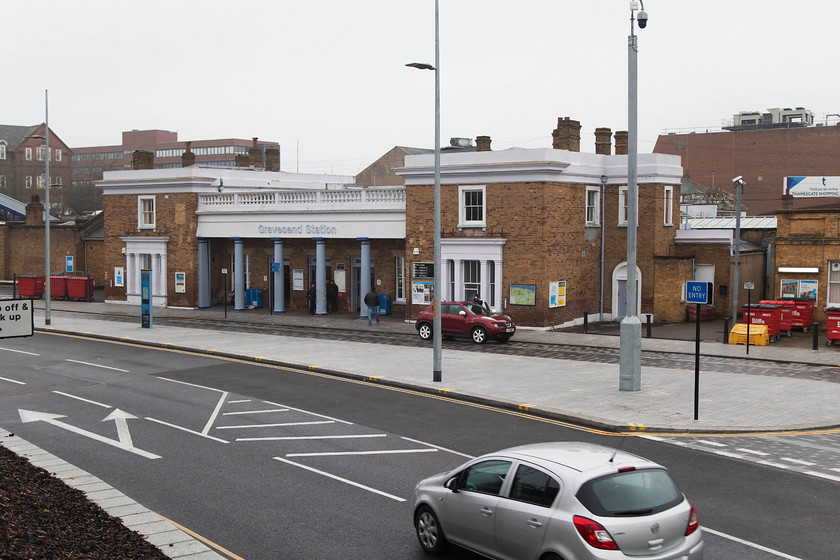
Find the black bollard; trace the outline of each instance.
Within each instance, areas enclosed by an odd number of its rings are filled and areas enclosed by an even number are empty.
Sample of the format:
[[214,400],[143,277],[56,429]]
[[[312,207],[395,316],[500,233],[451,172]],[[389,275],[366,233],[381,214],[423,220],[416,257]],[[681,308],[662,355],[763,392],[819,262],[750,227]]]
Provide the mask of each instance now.
[[584,334],[588,334],[588,312],[585,312],[583,318],[583,330]]
[[650,314],[646,314],[646,336],[647,338],[651,338],[652,315]]
[[728,337],[730,329],[729,327],[729,323],[730,319],[728,318],[724,318],[723,340],[723,344],[728,344]]
[[813,344],[812,349],[814,350],[818,350],[819,330],[819,323],[815,322],[812,326],[813,332]]

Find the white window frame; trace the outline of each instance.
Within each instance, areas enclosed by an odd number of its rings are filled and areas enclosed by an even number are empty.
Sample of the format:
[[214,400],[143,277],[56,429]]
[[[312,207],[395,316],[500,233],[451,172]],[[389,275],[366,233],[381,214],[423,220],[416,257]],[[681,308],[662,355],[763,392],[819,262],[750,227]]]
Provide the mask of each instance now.
[[406,275],[405,256],[395,257],[395,302],[406,302]]
[[[138,229],[149,229],[154,230],[156,227],[156,205],[155,196],[138,196]],[[151,209],[144,207],[147,202],[151,202]],[[145,217],[150,217],[150,220],[146,220]]]
[[[840,305],[840,260],[829,260],[827,268],[827,280],[826,307],[836,306]],[[835,288],[836,295],[836,299],[832,299],[832,288]]]
[[37,185],[39,189],[44,189],[46,186],[47,182],[45,178],[45,174],[42,174],[38,176],[37,181]]
[[31,147],[27,147],[26,149],[25,147],[25,158],[27,161],[31,161],[32,159],[32,149]]
[[5,142],[0,142],[0,160],[4,160],[6,159],[7,145]]
[[628,206],[629,193],[628,186],[619,186],[618,195],[618,220],[617,224],[620,226],[625,226],[628,224],[628,220],[629,204]]
[[588,186],[586,188],[585,215],[585,226],[600,226],[600,187]]
[[30,189],[32,188],[33,183],[33,179],[31,175],[27,175],[25,179],[25,188]]
[[61,161],[62,153],[61,149],[55,149],[55,161]]
[[663,192],[664,198],[664,203],[663,226],[673,226],[673,193],[674,191],[673,186],[666,185]]
[[[469,186],[459,186],[459,222],[458,227],[463,228],[486,227],[486,185],[471,185]],[[468,220],[467,216],[465,200],[467,194],[481,192],[481,220]]]

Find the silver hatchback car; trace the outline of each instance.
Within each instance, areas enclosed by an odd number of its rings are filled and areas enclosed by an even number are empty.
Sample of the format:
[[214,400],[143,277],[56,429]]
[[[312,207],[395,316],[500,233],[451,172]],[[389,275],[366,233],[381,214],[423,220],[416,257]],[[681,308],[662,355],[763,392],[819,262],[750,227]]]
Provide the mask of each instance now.
[[572,442],[553,442],[519,446],[479,457],[451,471],[431,477],[419,483],[415,490],[414,523],[419,542],[427,553],[438,555],[451,542],[492,558],[510,560],[702,560],[704,544],[696,511],[676,486],[664,467],[640,457],[600,445]]

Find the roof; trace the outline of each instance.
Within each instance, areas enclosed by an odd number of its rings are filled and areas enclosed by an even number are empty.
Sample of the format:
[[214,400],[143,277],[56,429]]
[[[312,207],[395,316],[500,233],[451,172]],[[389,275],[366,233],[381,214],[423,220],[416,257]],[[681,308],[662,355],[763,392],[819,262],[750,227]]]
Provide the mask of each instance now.
[[7,212],[20,217],[20,219],[25,219],[26,215],[26,204],[13,198],[3,194],[0,194],[0,208]]
[[[686,220],[691,229],[730,229],[734,230],[736,226],[736,219],[733,215],[726,217],[690,217]],[[742,217],[740,220],[740,229],[776,229],[777,225],[777,220],[775,216],[756,216],[754,217]]]
[[17,148],[27,136],[30,136],[41,125],[27,126],[5,125],[0,124],[0,141],[6,141],[8,146],[13,150]]

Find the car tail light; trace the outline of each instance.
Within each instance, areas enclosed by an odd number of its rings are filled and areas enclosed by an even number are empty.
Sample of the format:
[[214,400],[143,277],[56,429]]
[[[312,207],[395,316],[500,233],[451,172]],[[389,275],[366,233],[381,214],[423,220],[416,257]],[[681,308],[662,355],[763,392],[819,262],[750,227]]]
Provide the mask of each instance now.
[[583,539],[591,546],[598,549],[611,550],[619,550],[618,546],[609,533],[601,524],[587,518],[580,516],[574,516],[573,521],[576,528]]
[[699,527],[699,519],[696,512],[694,507],[691,506],[690,514],[688,524],[686,529],[685,536],[689,535],[696,531]]

